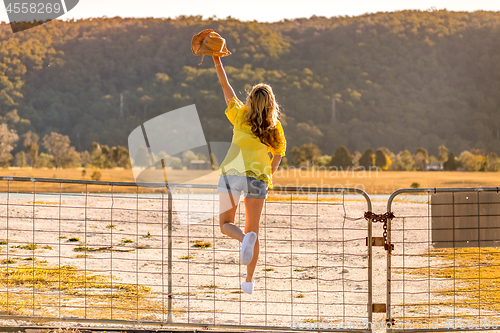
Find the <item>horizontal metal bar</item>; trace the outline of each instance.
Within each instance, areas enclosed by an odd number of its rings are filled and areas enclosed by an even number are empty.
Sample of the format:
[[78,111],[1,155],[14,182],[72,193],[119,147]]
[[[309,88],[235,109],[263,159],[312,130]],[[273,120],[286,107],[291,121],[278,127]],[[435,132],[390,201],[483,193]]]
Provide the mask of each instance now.
[[[21,177],[10,177],[2,176],[0,180],[8,181],[25,182],[57,183],[70,184],[95,185],[102,185],[128,187],[165,187],[165,183],[151,183],[129,182],[98,181],[88,180],[61,179],[47,178]],[[346,188],[324,187],[292,187],[276,185],[270,191],[279,192],[289,192],[309,194],[316,193],[334,193],[347,194],[351,193],[360,194],[367,200],[368,206],[368,211],[372,210],[371,198],[365,191],[357,188]],[[171,188],[186,188],[209,189],[217,190],[217,185],[175,183],[171,183],[167,185]]]
[[[159,329],[159,328],[148,329],[126,328],[119,328],[103,326],[87,327],[81,326],[75,327],[67,326],[69,327],[53,326],[0,326],[0,332],[25,332],[29,333],[36,332],[42,332],[53,331],[57,332],[62,329],[67,329],[69,333],[69,331],[74,329],[76,331],[81,333],[94,332],[114,332],[137,333],[194,333],[198,331],[196,329],[188,330]],[[223,333],[241,333],[241,331],[232,332],[224,330]],[[210,331],[213,333],[217,333],[217,331]]]
[[[21,320],[38,320],[62,322],[94,323],[107,324],[134,325],[173,327],[194,327],[227,329],[262,330],[285,331],[295,331],[334,332],[348,332],[371,333],[371,330],[367,329],[352,329],[348,328],[342,329],[323,329],[317,328],[311,329],[303,328],[296,328],[277,326],[228,325],[221,324],[213,325],[190,323],[169,323],[165,322],[143,321],[110,320],[98,319],[88,319],[68,317],[56,318],[58,317],[22,316],[16,316],[0,315],[0,319]],[[29,328],[45,328],[40,326],[32,326]]]
[[388,200],[387,208],[387,212],[391,212],[392,207],[392,203],[396,196],[406,193],[432,193],[455,192],[498,192],[500,191],[500,187],[473,187],[471,188],[436,188],[400,189],[392,193]]
[[440,332],[467,331],[484,331],[493,330],[498,331],[500,327],[494,328],[462,328],[456,327],[458,328],[442,328],[432,329],[428,328],[416,329],[400,329],[392,328],[392,333],[400,332],[411,333],[409,332],[420,333]]

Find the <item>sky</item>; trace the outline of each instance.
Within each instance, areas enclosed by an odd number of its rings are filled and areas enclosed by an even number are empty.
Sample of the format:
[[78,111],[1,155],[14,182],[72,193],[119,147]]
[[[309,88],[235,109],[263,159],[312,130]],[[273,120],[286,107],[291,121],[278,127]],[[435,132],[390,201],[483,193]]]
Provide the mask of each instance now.
[[[500,0],[362,0],[308,0],[304,1],[290,0],[255,0],[251,1],[227,0],[140,0],[80,0],[77,6],[59,19],[76,19],[105,16],[110,17],[137,17],[174,18],[181,15],[201,15],[205,20],[209,17],[225,18],[229,16],[244,21],[274,22],[286,19],[309,17],[314,15],[330,17],[341,16],[356,16],[368,13],[394,11],[410,9],[428,10],[433,7],[437,9],[446,9],[450,11],[474,11],[479,10],[500,11]],[[0,21],[9,22],[5,9],[0,9]],[[25,0],[31,2],[34,0]]]

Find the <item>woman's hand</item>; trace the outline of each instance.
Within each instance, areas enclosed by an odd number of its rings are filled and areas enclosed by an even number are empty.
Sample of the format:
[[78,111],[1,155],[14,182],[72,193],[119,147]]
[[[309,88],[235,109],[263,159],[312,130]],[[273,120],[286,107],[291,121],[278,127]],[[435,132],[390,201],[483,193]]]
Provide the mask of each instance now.
[[219,56],[213,56],[212,55],[218,78],[221,84],[226,102],[227,106],[231,100],[235,95],[233,88],[230,85],[223,67]]

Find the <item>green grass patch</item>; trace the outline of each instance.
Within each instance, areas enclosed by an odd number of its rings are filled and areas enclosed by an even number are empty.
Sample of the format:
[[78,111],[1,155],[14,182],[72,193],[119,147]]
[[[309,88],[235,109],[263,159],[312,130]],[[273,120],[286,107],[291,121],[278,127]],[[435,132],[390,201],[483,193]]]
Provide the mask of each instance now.
[[29,243],[25,245],[21,245],[11,246],[11,248],[16,248],[26,250],[31,250],[31,251],[35,250],[39,248],[39,245],[31,243]]
[[[435,301],[436,305],[440,305],[453,306],[465,308],[475,307],[481,302],[481,309],[495,311],[500,311],[500,248],[454,248],[449,249],[433,249],[422,255],[431,261],[430,267],[424,267],[416,269],[406,270],[405,274],[434,279],[446,279],[455,280],[455,286],[453,287],[432,291],[433,295],[440,296],[455,297],[467,300],[458,302],[453,305],[453,300],[449,301]],[[399,274],[403,271],[399,269]]]
[[[147,309],[147,312],[160,314],[163,305],[152,297],[152,288],[145,286],[133,284],[127,284],[120,282],[118,278],[114,277],[112,283],[109,277],[97,274],[70,266],[38,265],[34,267],[29,265],[22,265],[15,267],[0,267],[0,288],[6,288],[8,282],[8,288],[16,291],[9,294],[8,305],[9,315],[31,315],[34,308],[40,315],[45,313],[45,317],[54,317],[53,313],[45,312],[48,305],[56,308],[60,301],[74,302],[78,303],[86,301],[96,304],[107,303],[112,299],[113,311],[113,317],[119,313],[121,319],[130,320],[137,320],[135,308]],[[76,307],[62,309],[63,315],[81,318],[85,317],[97,319],[111,319],[111,309],[92,308],[82,309]],[[38,301],[33,306],[33,296],[31,292],[34,287],[39,292],[45,293],[43,302]],[[6,294],[0,294],[0,302],[5,309],[7,305]],[[181,311],[176,309],[174,313],[178,313]]]
[[198,288],[202,289],[214,289],[218,288],[218,286],[213,284],[208,284],[210,285],[203,285]]
[[13,264],[17,262],[16,260],[10,259],[5,259],[0,262],[2,264]]
[[94,251],[97,249],[93,247],[79,246],[78,246],[74,248],[73,251],[77,252]]
[[190,241],[192,242],[194,247],[203,249],[208,248],[209,248],[213,245],[209,242],[204,242],[201,240],[196,240],[194,241]]
[[185,255],[187,256],[183,256],[178,259],[180,259],[184,260],[195,259],[195,257],[190,255]]

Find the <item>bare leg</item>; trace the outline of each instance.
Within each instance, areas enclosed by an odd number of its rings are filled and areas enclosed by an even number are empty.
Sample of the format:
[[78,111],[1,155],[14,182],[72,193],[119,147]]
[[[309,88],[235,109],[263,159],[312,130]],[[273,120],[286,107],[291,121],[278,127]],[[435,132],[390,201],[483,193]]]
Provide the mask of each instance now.
[[[246,198],[244,199],[246,215],[245,226],[245,233],[253,231],[258,235],[260,219],[261,214],[265,200],[264,198]],[[258,260],[259,250],[259,240],[257,236],[257,240],[255,244],[253,257],[251,262],[247,266],[247,273],[246,282],[251,282],[253,277],[256,265]]]
[[238,207],[239,195],[232,195],[233,199],[232,201],[229,193],[219,192],[219,200],[220,210],[219,219],[221,232],[226,235],[241,242],[243,241],[244,234],[240,228],[234,224],[236,211]]

